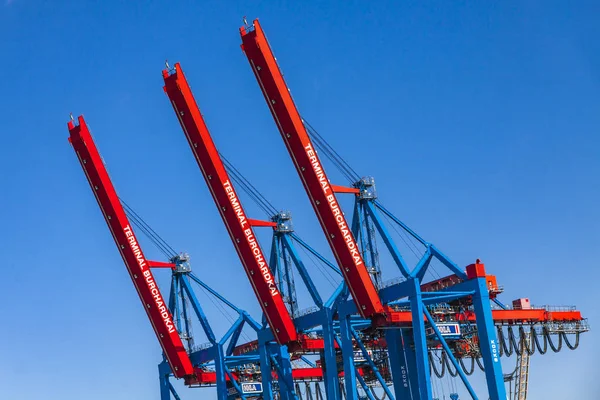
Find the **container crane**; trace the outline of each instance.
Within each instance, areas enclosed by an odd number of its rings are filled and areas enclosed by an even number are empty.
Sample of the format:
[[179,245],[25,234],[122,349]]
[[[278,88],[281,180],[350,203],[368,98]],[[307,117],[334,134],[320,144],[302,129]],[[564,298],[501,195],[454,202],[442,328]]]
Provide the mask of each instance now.
[[[467,289],[474,294],[477,323],[482,340],[481,348],[486,369],[486,375],[490,397],[494,400],[505,398],[500,360],[497,355],[495,334],[489,301],[485,270],[478,262],[467,267],[466,273],[442,254],[435,251],[435,247],[422,242],[428,247],[425,255],[411,272],[396,247],[388,238],[388,234],[383,235],[390,252],[406,281],[379,293],[372,280],[356,240],[358,220],[353,222],[352,227],[348,224],[334,193],[354,193],[358,198],[373,199],[368,190],[364,194],[359,187],[350,188],[330,184],[303,120],[298,112],[276,60],[258,20],[254,20],[252,27],[246,24],[240,28],[243,52],[247,58],[296,169],[352,295],[355,308],[343,307],[338,310],[341,334],[344,369],[348,374],[345,384],[348,396],[356,396],[353,350],[353,341],[357,339],[357,334],[350,325],[349,318],[354,312],[372,320],[372,329],[389,323],[391,311],[382,305],[407,296],[407,304],[410,308],[413,320],[412,329],[413,344],[406,347],[400,337],[401,329],[394,329],[387,337],[398,346],[392,366],[393,376],[400,377],[402,370],[406,368],[401,358],[396,357],[396,353],[410,353],[415,389],[421,398],[431,399],[430,375],[427,367],[428,359],[424,315],[443,345],[447,346],[425,305],[451,297],[470,297],[459,289]],[[466,283],[457,285],[455,293],[438,293],[435,301],[430,292],[425,298],[421,290],[422,273],[426,270],[434,255]],[[465,376],[460,375],[469,391],[474,393]],[[406,396],[406,392],[395,386],[398,397]],[[450,355],[453,363],[457,366],[457,361]],[[386,230],[379,226],[380,231]]]
[[[281,400],[297,399],[298,382],[327,381],[326,373],[345,381],[345,389],[339,388],[338,395],[326,397],[357,399],[356,382],[362,385],[368,398],[374,398],[367,388],[380,383],[389,398],[394,398],[387,387],[404,385],[407,390],[395,388],[397,398],[430,398],[428,367],[436,369],[426,351],[442,351],[444,366],[438,377],[453,366],[473,398],[477,398],[467,380],[476,363],[485,373],[490,388],[498,375],[499,363],[490,363],[490,348],[494,358],[514,353],[529,356],[537,349],[542,355],[549,349],[559,352],[563,343],[572,350],[578,346],[580,333],[589,329],[580,313],[573,308],[557,310],[548,308],[510,309],[501,305],[495,298],[498,292],[494,276],[485,275],[484,265],[479,262],[468,266],[465,273],[431,244],[424,241],[375,201],[373,181],[366,181],[352,188],[330,185],[306,132],[260,26],[255,20],[255,30],[242,29],[242,38],[258,30],[262,38],[254,40],[255,52],[266,52],[270,70],[266,80],[260,78],[262,68],[249,59],[331,246],[353,296],[353,301],[339,295],[340,303],[325,317],[333,333],[335,327],[335,344],[305,334],[307,328],[325,323],[315,313],[292,320],[276,284],[266,277],[271,272],[251,228],[255,226],[275,226],[274,222],[251,220],[244,212],[179,65],[163,72],[165,91],[168,95],[259,300],[273,300],[260,303],[270,328],[263,327],[220,295],[216,295],[239,314],[239,318],[219,341],[207,326],[202,310],[188,286],[188,276],[212,293],[211,289],[189,274],[191,270],[173,260],[169,263],[146,260],[127,217],[134,219],[121,205],[83,117],[69,123],[70,139],[148,315],[167,360],[158,367],[161,374],[161,398],[178,397],[169,381],[171,373],[177,378],[184,378],[187,386],[216,386],[219,400],[236,391],[243,398],[246,391],[239,383],[250,382],[255,389],[261,379],[265,387],[264,399],[272,399],[271,386],[278,387]],[[355,218],[363,214],[372,219],[392,254],[402,261],[376,214],[377,208],[425,246],[427,252],[411,272],[403,262],[397,261],[406,281],[387,286],[373,285],[365,265],[366,256],[357,261],[353,250],[359,241],[370,241],[369,233],[360,233],[360,225],[353,220],[350,237],[354,245],[345,236],[344,228],[349,229],[333,193],[354,193],[364,209],[355,209]],[[273,346],[272,339],[291,348],[295,357],[341,347],[344,371],[324,369],[315,364],[308,368],[291,368],[289,363],[282,367],[264,368],[265,354],[255,354],[264,348],[265,335],[271,347],[287,353],[286,346]],[[177,305],[170,302],[184,290],[213,346],[192,349],[190,343],[184,345],[180,338]],[[179,275],[180,287],[172,286],[167,306],[150,271],[152,267],[170,268]],[[455,274],[426,284],[422,282],[425,269],[434,255]],[[477,324],[476,339],[443,334],[450,326],[471,328]],[[245,322],[257,332],[258,341],[240,345],[236,344]],[[413,343],[402,331],[422,329],[425,316],[428,330],[417,334]],[[502,399],[503,390],[493,387],[489,393],[491,399]],[[382,354],[384,362],[376,365],[371,357],[377,350]],[[374,248],[361,243],[358,255]],[[464,367],[463,358],[473,358],[470,370]],[[285,315],[272,319],[274,310],[285,310]],[[500,306],[500,310],[489,308],[490,299]],[[375,294],[373,299],[365,282],[371,283]],[[566,334],[576,334],[575,344],[569,341]],[[552,342],[551,335],[559,335],[558,347]],[[409,300],[398,300],[407,296],[407,288],[413,291]],[[519,329],[519,341],[514,337],[513,326]],[[259,369],[248,370],[246,365],[261,365]],[[346,361],[357,358],[357,367]],[[396,359],[404,353],[405,364]],[[278,322],[284,330],[283,334],[275,326]],[[357,313],[371,320],[355,318]],[[503,326],[508,332],[508,341],[503,333]],[[243,45],[247,55],[249,46]],[[276,96],[268,96],[274,89]]]
[[356,241],[335,196],[336,190],[355,190],[350,188],[339,188],[330,183],[295,105],[264,34],[257,19],[252,30],[245,26],[240,29],[242,40],[242,48],[249,61],[255,75],[309,198],[355,303],[359,314],[363,317],[378,320],[384,319],[384,308],[378,295],[376,287],[372,281]]
[[153,328],[162,349],[175,377],[180,378],[188,377],[194,374],[192,363],[180,338],[167,303],[161,293],[151,271],[151,267],[174,267],[174,264],[148,260],[144,255],[138,240],[122,206],[83,116],[78,116],[78,124],[69,120],[68,127],[70,135],[69,140],[75,151],[102,212]]
[[258,225],[266,226],[264,222],[248,219],[216,148],[179,63],[176,63],[173,69],[163,69],[164,91],[168,96],[217,207],[230,235],[231,239],[249,279],[276,341],[281,345],[291,344],[299,339],[292,319],[286,307],[281,294],[276,284],[274,275],[268,265],[262,249],[257,240],[252,227]]

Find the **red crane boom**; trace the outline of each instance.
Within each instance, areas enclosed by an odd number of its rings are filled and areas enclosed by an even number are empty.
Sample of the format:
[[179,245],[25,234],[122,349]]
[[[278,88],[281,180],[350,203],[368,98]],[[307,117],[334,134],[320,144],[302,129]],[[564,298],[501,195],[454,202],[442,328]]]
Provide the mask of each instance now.
[[333,188],[329,181],[307,132],[258,20],[254,20],[254,29],[250,30],[245,27],[240,28],[243,50],[250,64],[300,177],[347,284],[351,292],[360,314],[364,317],[374,317],[384,313],[384,309],[363,260],[355,239],[337,201]]
[[70,135],[69,140],[75,151],[117,246],[144,307],[164,353],[171,367],[173,374],[178,378],[194,374],[193,366],[180,338],[171,314],[150,269],[151,265],[161,265],[166,263],[153,262],[146,259],[118,197],[103,162],[90,133],[83,116],[78,116],[78,126],[72,121],[68,122],[68,127]]
[[262,250],[252,229],[252,220],[248,219],[227,173],[179,63],[176,63],[173,70],[163,70],[163,76],[165,84],[164,89],[169,98],[208,186],[233,243],[271,328],[276,341],[280,344],[286,344],[297,341],[297,335],[293,321],[287,309]]

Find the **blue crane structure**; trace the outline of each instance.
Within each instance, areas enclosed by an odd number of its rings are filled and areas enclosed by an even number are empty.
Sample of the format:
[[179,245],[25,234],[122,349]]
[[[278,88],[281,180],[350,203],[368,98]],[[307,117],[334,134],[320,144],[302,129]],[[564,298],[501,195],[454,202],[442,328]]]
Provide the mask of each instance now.
[[[534,308],[522,299],[508,306],[497,300],[502,289],[479,260],[463,268],[413,230],[379,201],[374,178],[359,175],[299,113],[258,20],[240,29],[243,49],[331,249],[335,262],[330,261],[294,232],[290,211],[277,210],[216,148],[179,63],[163,71],[164,88],[200,168],[264,315],[260,322],[228,300],[192,272],[188,255],[175,252],[131,207],[119,199],[83,117],[69,123],[70,139],[164,352],[159,368],[161,400],[180,399],[171,379],[182,379],[187,387],[215,387],[218,400],[247,399],[378,399],[377,390],[390,399],[435,399],[435,380],[448,375],[459,378],[470,398],[479,399],[470,378],[478,365],[485,379],[487,392],[478,396],[498,400],[507,398],[501,357],[561,350],[563,343],[572,350],[579,346],[579,335],[590,328],[577,309]],[[199,288],[235,315],[223,336],[217,336],[195,291]],[[332,294],[324,297],[300,252],[304,251],[339,279]],[[146,260],[132,226],[144,233],[164,254],[166,261]],[[248,217],[236,190],[242,189],[266,214],[266,220]],[[164,301],[151,271],[161,268],[172,271],[168,296]],[[337,168],[347,181],[346,186],[331,184],[320,156]],[[253,230],[264,227],[272,231],[270,251],[263,251]],[[354,204],[348,222],[337,196],[353,196]],[[312,307],[301,311],[297,290],[301,281]],[[208,343],[200,345],[192,327],[199,326]],[[242,332],[249,329],[254,340]],[[383,281],[388,272],[393,279]]]
[[[350,317],[355,314],[371,318],[374,325],[386,325],[391,319],[384,313],[381,304],[388,304],[407,298],[403,303],[410,307],[412,319],[412,337],[414,349],[414,385],[408,385],[418,398],[430,399],[432,395],[428,367],[428,351],[424,317],[433,328],[441,344],[446,348],[447,343],[437,330],[435,323],[425,306],[468,297],[474,306],[479,337],[479,345],[484,364],[489,397],[493,400],[504,400],[506,396],[495,328],[492,317],[485,273],[482,264],[474,264],[468,267],[466,273],[435,247],[423,241],[427,251],[413,268],[407,265],[378,216],[373,203],[369,201],[358,202],[355,213],[360,217],[359,209],[365,210],[384,240],[404,280],[373,295],[368,284],[374,287],[373,281],[363,275],[368,272],[363,260],[355,254],[357,244],[352,235],[359,236],[357,229],[350,233],[335,196],[336,187],[331,185],[292,98],[290,92],[259,22],[255,20],[252,26],[246,25],[240,28],[242,47],[296,168],[337,260],[341,271],[345,271],[346,283],[366,290],[352,290],[353,301],[344,303],[339,310],[346,388],[347,394],[356,392],[353,359],[353,341],[356,335],[350,324]],[[421,288],[422,279],[434,256],[464,282],[442,291],[422,293]],[[359,199],[370,200],[369,190],[375,187],[366,185],[355,188]],[[388,340],[400,343],[399,329],[389,329]],[[466,377],[461,376],[468,390],[475,397],[473,390]],[[391,364],[392,373],[403,366]],[[449,351],[450,360],[457,366],[457,362]],[[402,385],[394,385],[399,396]],[[359,226],[359,219],[352,223],[355,228]],[[363,273],[351,275],[355,269]],[[415,239],[423,240],[415,234]]]

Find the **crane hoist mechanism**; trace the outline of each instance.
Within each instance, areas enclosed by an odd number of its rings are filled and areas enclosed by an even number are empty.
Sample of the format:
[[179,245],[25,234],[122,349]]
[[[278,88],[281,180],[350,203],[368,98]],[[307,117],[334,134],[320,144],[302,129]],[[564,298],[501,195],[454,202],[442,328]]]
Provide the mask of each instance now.
[[[153,327],[164,355],[159,370],[161,400],[180,399],[170,379],[182,379],[187,387],[216,387],[218,400],[247,399],[410,399],[458,398],[457,382],[463,384],[463,394],[478,399],[469,377],[480,370],[488,386],[483,398],[506,399],[506,385],[516,379],[515,398],[523,399],[527,396],[529,359],[536,352],[542,354],[578,348],[580,334],[589,330],[587,322],[575,308],[532,307],[525,298],[506,306],[498,299],[502,292],[495,276],[487,274],[481,260],[462,268],[389,211],[378,198],[374,178],[359,175],[299,113],[258,20],[240,28],[243,49],[333,253],[336,263],[331,263],[294,232],[290,212],[277,210],[217,151],[179,63],[163,71],[164,90],[169,98],[263,312],[262,325],[192,273],[188,256],[176,253],[117,195],[83,117],[69,121],[70,140]],[[194,289],[204,291],[233,314],[230,327],[220,339],[216,336]],[[300,255],[299,249],[336,277],[333,293],[326,299],[318,292],[313,272]],[[148,261],[134,231],[134,225],[163,251],[167,261]],[[249,218],[235,189],[240,189],[264,209],[268,219]],[[166,302],[151,271],[157,267],[171,272],[171,285]],[[262,251],[253,229],[259,227],[272,228],[271,252]],[[331,163],[349,181],[346,186],[331,184],[322,161]],[[355,199],[350,221],[346,220],[336,195],[350,195]],[[300,311],[296,285],[301,280],[313,306]],[[514,355],[518,365],[512,373],[503,374],[501,363]],[[399,276],[383,282],[383,263]],[[202,328],[200,334],[192,329],[193,324]],[[200,335],[209,341],[199,346]],[[380,249],[386,250],[385,259],[380,258]]]

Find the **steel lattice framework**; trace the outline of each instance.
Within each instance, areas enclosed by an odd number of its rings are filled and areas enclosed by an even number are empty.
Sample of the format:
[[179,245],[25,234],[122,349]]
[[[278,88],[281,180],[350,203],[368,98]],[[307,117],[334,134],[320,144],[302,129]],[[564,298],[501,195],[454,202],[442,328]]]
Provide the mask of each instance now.
[[[188,387],[216,387],[218,399],[342,399],[375,398],[374,386],[391,399],[432,399],[432,374],[441,379],[447,372],[459,378],[472,398],[478,398],[468,378],[479,364],[488,386],[484,399],[505,400],[506,394],[501,359],[514,353],[527,358],[535,352],[560,351],[563,343],[573,350],[579,345],[579,334],[589,329],[578,310],[525,307],[520,303],[508,308],[497,299],[502,290],[479,260],[463,268],[401,221],[379,201],[373,177],[359,177],[306,121],[301,117],[258,20],[240,27],[242,47],[336,261],[330,262],[294,232],[290,212],[267,207],[268,219],[249,218],[235,189],[240,187],[254,199],[261,199],[251,184],[218,152],[179,62],[163,71],[164,88],[174,111],[264,314],[261,324],[193,274],[187,254],[169,254],[166,261],[147,260],[132,226],[141,221],[117,195],[83,116],[68,124],[72,144],[164,353],[159,368],[161,400],[180,399],[170,379],[182,379]],[[199,286],[238,316],[220,339],[216,336],[195,291]],[[327,299],[322,297],[298,249],[302,248],[340,278],[339,285]],[[409,264],[390,228],[405,235],[421,249],[416,264]],[[341,166],[350,182],[347,186],[331,184],[320,155]],[[153,267],[171,270],[171,282],[168,299],[163,296],[152,272]],[[384,248],[397,275],[391,283],[383,284],[379,253]],[[272,229],[271,250],[265,252],[256,239],[254,228]],[[301,281],[313,305],[308,311],[299,311],[296,287]],[[352,219],[348,222],[338,201],[338,195],[354,196]],[[448,275],[432,280],[425,279],[434,261],[444,267]],[[193,319],[209,342],[199,348],[191,328]],[[257,339],[239,344],[244,327],[249,327]],[[576,343],[569,342],[568,334],[576,334]]]

